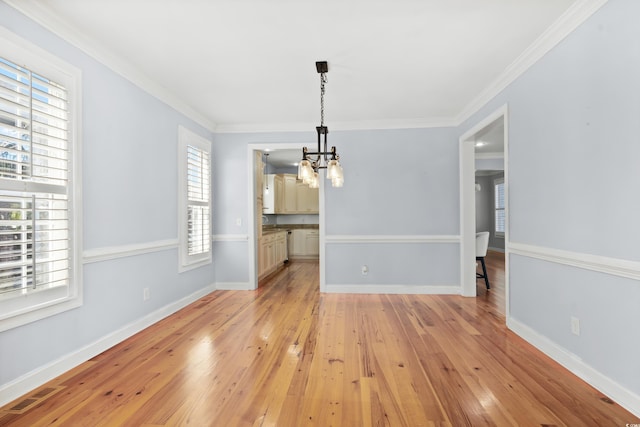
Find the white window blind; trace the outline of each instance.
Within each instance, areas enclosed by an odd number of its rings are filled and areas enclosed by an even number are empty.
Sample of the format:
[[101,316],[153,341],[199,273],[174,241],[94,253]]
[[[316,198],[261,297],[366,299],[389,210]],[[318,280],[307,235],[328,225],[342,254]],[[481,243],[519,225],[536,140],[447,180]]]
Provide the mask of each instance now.
[[68,188],[69,184],[69,114],[67,90],[62,85],[0,57],[0,300],[19,296],[41,290],[69,286],[70,276],[70,229]]
[[187,226],[188,230],[188,255],[195,255],[209,252],[211,243],[210,222],[211,221],[209,207],[210,189],[209,184],[210,168],[209,153],[191,145],[187,145],[187,197],[189,202],[188,207],[188,222]]
[[203,265],[212,261],[211,173],[210,142],[180,125],[179,130],[178,163],[180,181],[178,198],[179,202],[179,256],[180,260],[179,269],[183,271]]
[[505,200],[504,183],[504,179],[499,179],[494,181],[495,210],[495,232],[497,236],[504,236],[505,230]]

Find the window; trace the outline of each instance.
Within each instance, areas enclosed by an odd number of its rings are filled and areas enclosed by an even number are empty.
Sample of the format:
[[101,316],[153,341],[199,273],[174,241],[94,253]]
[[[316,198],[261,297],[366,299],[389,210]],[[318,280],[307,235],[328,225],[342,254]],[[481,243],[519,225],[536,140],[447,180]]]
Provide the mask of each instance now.
[[200,266],[211,262],[212,258],[211,244],[212,240],[211,227],[211,184],[210,142],[185,128],[179,127],[179,171],[180,175],[179,198],[179,212],[180,270],[182,271]]
[[74,212],[74,183],[77,178],[72,174],[74,143],[76,86],[79,81],[79,72],[56,59],[49,63],[50,55],[4,32],[0,36],[0,163],[0,330],[4,330],[79,306],[82,302],[80,270],[76,253],[81,247],[75,245],[77,234],[73,231],[81,212]]
[[505,233],[505,201],[504,182],[504,178],[494,180],[495,215],[495,235],[498,237],[504,237]]

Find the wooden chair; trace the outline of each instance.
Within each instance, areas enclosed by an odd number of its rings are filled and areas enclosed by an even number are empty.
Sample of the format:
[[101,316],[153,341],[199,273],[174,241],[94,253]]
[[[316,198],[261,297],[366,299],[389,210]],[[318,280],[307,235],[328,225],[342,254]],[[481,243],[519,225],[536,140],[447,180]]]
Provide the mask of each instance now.
[[489,232],[487,231],[476,233],[476,260],[480,262],[482,267],[483,273],[476,273],[476,278],[484,278],[486,289],[489,290],[490,286],[485,263],[485,258],[487,253],[489,237]]

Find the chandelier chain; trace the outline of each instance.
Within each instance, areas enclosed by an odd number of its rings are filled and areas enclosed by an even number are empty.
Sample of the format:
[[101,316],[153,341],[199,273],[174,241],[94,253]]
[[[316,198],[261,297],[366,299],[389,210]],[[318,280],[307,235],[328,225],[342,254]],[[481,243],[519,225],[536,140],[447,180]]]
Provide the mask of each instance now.
[[320,92],[321,98],[320,96],[321,116],[321,127],[325,126],[324,125],[324,103],[325,85],[326,81],[327,83],[327,78],[325,73],[321,73],[320,76],[321,84],[320,88],[321,88]]

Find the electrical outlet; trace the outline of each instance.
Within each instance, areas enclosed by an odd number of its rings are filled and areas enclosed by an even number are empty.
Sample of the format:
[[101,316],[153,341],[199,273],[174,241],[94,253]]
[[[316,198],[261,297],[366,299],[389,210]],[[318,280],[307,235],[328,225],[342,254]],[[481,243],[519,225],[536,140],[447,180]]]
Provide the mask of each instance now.
[[571,331],[574,335],[579,336],[580,334],[580,322],[578,318],[573,316],[571,318]]
[[146,301],[150,299],[150,289],[148,288],[144,288],[143,291],[143,301]]
[[369,270],[367,265],[363,265],[361,269],[362,276],[363,275],[367,275]]

